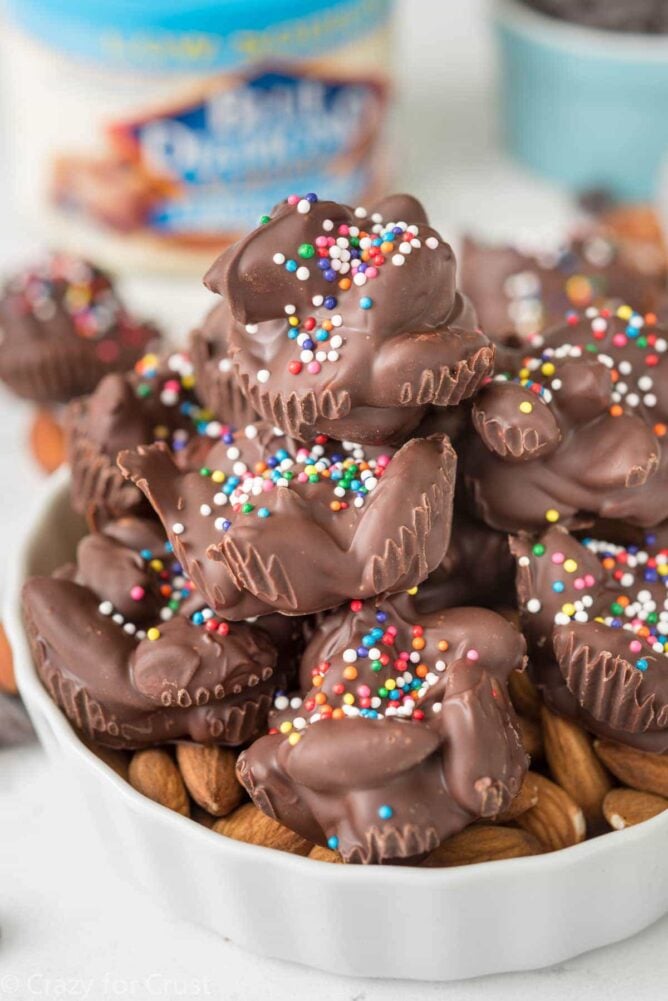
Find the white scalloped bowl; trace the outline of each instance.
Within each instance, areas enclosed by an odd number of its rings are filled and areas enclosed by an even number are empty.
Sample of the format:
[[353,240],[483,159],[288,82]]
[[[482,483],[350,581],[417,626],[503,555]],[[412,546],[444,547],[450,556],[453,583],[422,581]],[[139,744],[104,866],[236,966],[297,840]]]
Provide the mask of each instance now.
[[335,866],[229,840],[148,800],[127,784],[88,750],[41,687],[21,623],[20,588],[27,575],[48,572],[71,557],[83,524],[69,511],[66,473],[60,471],[45,486],[12,559],[5,620],[14,651],[19,688],[44,745],[73,791],[70,801],[73,837],[80,828],[81,810],[91,815],[97,835],[107,847],[110,865],[122,858],[123,876],[146,889],[154,901],[256,953],[286,959],[340,974],[430,980],[447,980],[546,966],[634,934],[668,912],[668,812],[640,825],[548,855],[447,869]]

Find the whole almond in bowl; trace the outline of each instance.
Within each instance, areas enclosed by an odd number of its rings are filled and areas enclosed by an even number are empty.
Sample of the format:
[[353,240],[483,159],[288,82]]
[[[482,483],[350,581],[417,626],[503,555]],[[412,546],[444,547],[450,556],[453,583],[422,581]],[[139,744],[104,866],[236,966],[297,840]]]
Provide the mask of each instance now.
[[476,824],[467,828],[445,841],[426,858],[422,865],[428,867],[452,867],[529,856],[539,854],[544,850],[539,841],[531,832],[517,828],[498,825]]
[[148,749],[135,752],[129,767],[129,781],[135,789],[154,801],[184,816],[189,816],[190,810],[188,796],[178,768],[167,751],[159,749]]
[[236,840],[303,856],[308,855],[314,846],[296,833],[266,815],[251,803],[245,803],[228,816],[217,821],[213,826],[214,831]]
[[602,805],[606,795],[612,787],[610,776],[595,753],[591,738],[578,724],[550,712],[546,707],[542,707],[541,715],[544,737],[546,759],[553,777],[581,808],[589,827],[594,828],[602,821]]
[[183,742],[177,745],[176,756],[179,769],[184,782],[191,796],[200,807],[215,817],[225,816],[237,807],[243,798],[244,792],[235,775],[236,754],[229,749],[213,745],[201,745]]
[[606,740],[596,740],[594,746],[596,753],[609,771],[623,784],[632,788],[662,796],[668,797],[668,755],[655,754],[638,750],[629,746]]
[[603,811],[608,824],[615,830],[621,830],[643,822],[652,818],[668,809],[668,799],[654,794],[626,788],[612,789],[607,795],[603,803]]
[[586,835],[586,822],[582,809],[568,793],[554,782],[539,774],[533,775],[538,791],[538,800],[535,806],[518,816],[515,822],[524,830],[535,836],[545,851],[554,851],[577,844],[584,840]]

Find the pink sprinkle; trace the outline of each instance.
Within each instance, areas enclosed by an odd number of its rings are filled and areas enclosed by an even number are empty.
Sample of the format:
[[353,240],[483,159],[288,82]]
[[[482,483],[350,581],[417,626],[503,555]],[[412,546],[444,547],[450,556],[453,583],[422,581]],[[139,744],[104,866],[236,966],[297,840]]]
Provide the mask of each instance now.
[[141,585],[136,585],[131,588],[130,595],[133,600],[138,601],[142,600],[145,595],[145,590]]
[[477,661],[479,658],[479,654],[477,650],[472,649],[467,652],[466,656],[468,660],[473,661]]
[[367,278],[370,279],[377,277],[378,273],[378,269],[373,266],[368,266],[365,272]]
[[179,382],[175,380],[171,379],[166,381],[163,387],[168,390],[178,391],[180,387]]
[[561,552],[557,552],[552,555],[551,559],[553,564],[559,565],[563,564],[565,559],[565,555]]
[[297,478],[298,482],[299,482],[303,483],[308,482],[308,477],[306,473],[302,471],[302,472],[298,473]]
[[265,480],[263,483],[263,491],[266,492],[270,492],[274,487],[274,483],[270,480]]
[[634,653],[639,653],[642,649],[642,645],[640,641],[636,639],[630,642],[629,647],[630,651]]
[[592,587],[595,583],[595,579],[593,575],[589,573],[590,574],[586,574],[584,580],[587,587]]
[[327,237],[323,235],[316,237],[315,244],[318,247],[326,247],[328,244]]
[[300,199],[298,195],[294,194],[288,196],[287,200],[288,204],[293,205],[297,204],[298,203]]
[[349,235],[349,228],[346,224],[342,224],[338,227],[338,231],[340,235],[345,236]]
[[371,693],[369,686],[365,685],[360,685],[357,690],[358,694],[363,698],[369,697]]
[[311,374],[318,374],[321,370],[321,366],[319,362],[314,360],[308,363],[307,367],[307,371]]
[[381,454],[383,455],[378,456],[376,462],[377,466],[383,468],[390,464],[390,457],[385,454]]
[[627,337],[622,333],[617,333],[612,338],[614,346],[618,347],[622,347],[626,345],[627,341]]

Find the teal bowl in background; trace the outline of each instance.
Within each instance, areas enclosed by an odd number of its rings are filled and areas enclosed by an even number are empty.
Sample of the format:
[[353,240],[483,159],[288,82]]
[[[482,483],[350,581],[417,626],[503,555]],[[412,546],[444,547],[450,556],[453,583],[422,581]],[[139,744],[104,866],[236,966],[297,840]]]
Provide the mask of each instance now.
[[546,177],[578,190],[600,186],[627,200],[647,200],[655,195],[662,166],[668,159],[668,37],[620,33],[573,25],[536,12],[517,0],[496,0],[494,21],[500,55],[502,128],[505,145],[513,156]]

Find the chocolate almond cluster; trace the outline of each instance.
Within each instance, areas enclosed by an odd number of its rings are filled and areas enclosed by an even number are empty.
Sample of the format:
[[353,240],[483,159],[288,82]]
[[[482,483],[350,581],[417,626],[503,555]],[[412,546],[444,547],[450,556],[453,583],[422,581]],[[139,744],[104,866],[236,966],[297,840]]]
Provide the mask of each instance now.
[[[213,264],[204,281],[220,298],[183,350],[142,359],[130,375],[109,375],[92,395],[72,404],[67,417],[74,506],[90,523],[72,564],[24,586],[25,617],[39,672],[51,696],[91,746],[132,757],[129,776],[135,787],[229,836],[331,861],[441,865],[464,854],[473,842],[521,855],[573,844],[598,830],[612,782],[584,730],[577,732],[598,776],[596,802],[574,802],[562,786],[563,762],[554,761],[554,728],[577,725],[639,754],[662,755],[668,719],[662,674],[668,641],[668,557],[658,524],[667,518],[663,358],[667,344],[656,318],[626,308],[594,310],[498,351],[479,327],[474,309],[457,288],[455,257],[412,196],[393,195],[367,211],[306,195],[288,197]],[[564,806],[567,818],[558,831],[546,828],[538,813],[541,795]],[[164,774],[169,796],[152,792],[147,772]]]

